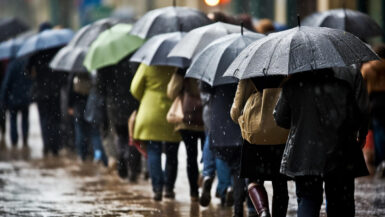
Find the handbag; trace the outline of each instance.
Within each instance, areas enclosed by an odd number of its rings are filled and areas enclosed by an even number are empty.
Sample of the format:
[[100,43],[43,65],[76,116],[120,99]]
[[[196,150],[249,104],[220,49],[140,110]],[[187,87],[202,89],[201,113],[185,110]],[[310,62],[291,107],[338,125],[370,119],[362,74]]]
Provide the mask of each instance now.
[[131,114],[128,120],[129,140],[129,146],[134,146],[146,159],[147,157],[147,152],[146,145],[145,143],[138,140],[136,140],[133,138],[134,132],[135,123],[137,114],[137,110],[134,110]]
[[201,96],[195,96],[191,94],[186,91],[184,91],[183,95],[182,106],[183,118],[183,122],[188,125],[192,125],[203,126],[203,121],[202,117],[203,107],[200,97]]
[[183,122],[184,118],[184,115],[182,105],[182,99],[180,95],[176,97],[171,106],[167,114],[166,118],[168,123],[174,124],[178,124]]

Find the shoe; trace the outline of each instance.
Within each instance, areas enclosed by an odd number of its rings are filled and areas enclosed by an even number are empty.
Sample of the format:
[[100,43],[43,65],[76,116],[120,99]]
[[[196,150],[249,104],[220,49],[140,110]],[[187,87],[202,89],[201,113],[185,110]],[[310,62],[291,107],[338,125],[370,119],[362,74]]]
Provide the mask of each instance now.
[[225,204],[228,208],[229,207],[233,206],[234,202],[233,193],[233,189],[231,186],[226,189],[225,200]]
[[156,201],[161,201],[162,199],[162,192],[160,191],[156,192],[154,192],[153,200]]
[[268,196],[264,186],[259,185],[255,183],[251,183],[250,185],[249,183],[248,190],[249,196],[255,208],[257,213],[258,213],[259,217],[271,217],[268,204]]
[[201,206],[205,207],[209,205],[211,200],[211,189],[213,181],[213,178],[211,177],[206,177],[203,179],[202,188],[202,193],[200,199],[199,197],[199,202]]
[[174,199],[175,198],[175,194],[173,190],[166,190],[164,196],[166,198],[170,199]]
[[249,211],[247,215],[249,217],[259,217],[258,213],[254,211]]

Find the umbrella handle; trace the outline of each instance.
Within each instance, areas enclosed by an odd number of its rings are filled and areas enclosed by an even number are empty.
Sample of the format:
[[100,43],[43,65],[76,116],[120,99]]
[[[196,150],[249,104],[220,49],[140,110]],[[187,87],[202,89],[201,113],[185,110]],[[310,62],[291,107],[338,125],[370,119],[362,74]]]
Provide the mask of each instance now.
[[299,13],[298,15],[297,13],[297,17],[298,27],[300,27],[301,26],[300,17]]

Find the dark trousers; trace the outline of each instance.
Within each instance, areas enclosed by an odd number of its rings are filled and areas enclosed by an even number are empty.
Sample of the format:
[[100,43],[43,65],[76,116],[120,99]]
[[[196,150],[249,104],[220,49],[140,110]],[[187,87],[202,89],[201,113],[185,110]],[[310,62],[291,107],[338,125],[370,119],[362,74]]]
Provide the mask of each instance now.
[[[177,175],[178,163],[178,153],[179,143],[164,142],[154,141],[148,141],[147,144],[148,163],[149,171],[151,179],[152,187],[154,192],[162,192],[164,186],[166,189],[166,191],[172,191],[174,188]],[[166,161],[165,170],[163,171],[162,167],[161,154],[162,156],[163,145],[165,151],[166,157]]]
[[29,119],[28,121],[29,115],[29,107],[28,105],[20,107],[10,109],[10,125],[11,141],[13,145],[17,145],[18,139],[18,131],[17,116],[19,112],[21,113],[22,123],[21,122],[22,128],[22,132],[23,144],[25,145],[27,144],[29,125]]
[[320,217],[320,210],[323,199],[323,183],[325,183],[326,207],[327,217],[338,217],[342,216],[347,217],[354,217],[355,213],[354,196],[354,178],[350,177],[337,177],[322,179],[321,177],[313,176],[304,176],[295,178],[298,207],[297,216],[300,217]]
[[[278,178],[271,180],[272,182],[273,191],[272,206],[272,216],[275,217],[285,217],[287,212],[289,198],[288,193],[287,180],[283,178]],[[253,182],[258,184],[263,187],[265,180],[258,179],[258,180],[249,179],[250,182]]]
[[198,139],[200,139],[202,145],[205,139],[205,135],[204,132],[200,131],[184,130],[180,130],[181,135],[186,147],[187,159],[187,172],[190,188],[190,195],[194,195],[198,196],[199,192],[198,191],[198,180],[199,174],[197,158],[198,156]]
[[[0,105],[0,132],[2,135],[3,136],[5,135],[6,127],[6,111],[4,107],[3,109]],[[3,137],[2,139],[4,139]]]
[[133,146],[129,146],[128,143],[128,137],[129,139],[128,130],[128,125],[116,125],[115,123],[114,127],[118,140],[116,144],[116,147],[118,159],[118,171],[122,178],[128,175],[128,171],[130,171],[130,179],[134,181],[141,171],[141,155],[139,151]]
[[60,102],[59,98],[53,97],[53,98],[46,100],[39,101],[37,102],[39,114],[41,129],[43,140],[43,149],[45,155],[50,151],[54,154],[58,154],[59,148],[61,147],[60,130],[61,113],[60,112]]

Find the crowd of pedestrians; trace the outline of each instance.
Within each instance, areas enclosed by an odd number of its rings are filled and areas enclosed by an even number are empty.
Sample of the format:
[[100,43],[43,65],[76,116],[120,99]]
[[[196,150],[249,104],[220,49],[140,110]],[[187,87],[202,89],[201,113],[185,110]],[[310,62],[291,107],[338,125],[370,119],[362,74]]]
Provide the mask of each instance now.
[[[384,178],[385,148],[385,45],[378,45],[373,48],[380,59],[354,66],[308,70],[287,76],[281,75],[252,77],[218,85],[210,85],[204,81],[188,77],[188,67],[140,64],[130,62],[131,54],[115,64],[100,68],[91,73],[77,73],[59,72],[52,69],[49,64],[62,47],[47,49],[29,56],[1,61],[2,79],[1,88],[0,131],[2,141],[5,135],[5,110],[9,113],[12,146],[17,146],[19,137],[17,116],[21,112],[22,122],[22,144],[28,147],[28,112],[30,103],[36,102],[39,113],[44,155],[58,156],[61,148],[75,149],[80,161],[91,159],[108,167],[115,168],[120,177],[135,183],[142,171],[150,177],[155,202],[175,198],[175,183],[177,178],[179,145],[182,140],[186,150],[187,172],[191,202],[206,207],[211,203],[211,190],[216,175],[218,182],[215,196],[221,199],[221,206],[233,206],[233,216],[244,216],[244,205],[246,201],[248,216],[279,217],[286,216],[289,199],[287,181],[295,181],[298,206],[298,217],[319,216],[325,190],[328,216],[354,216],[354,181],[356,177],[365,176],[375,172]],[[207,15],[211,20],[232,24],[242,23],[248,31],[268,34],[276,31],[274,23],[266,19],[261,20],[254,27],[250,16],[245,15],[234,17],[218,12]],[[267,192],[263,184],[271,180],[273,189],[272,205],[270,210]],[[48,23],[42,23],[39,31],[54,28]],[[165,168],[162,168],[162,152],[166,158]],[[199,162],[203,162],[203,172],[199,171]],[[130,130],[128,120],[134,120]],[[198,159],[198,152],[202,152],[202,159]],[[230,62],[220,64],[229,66]]]

